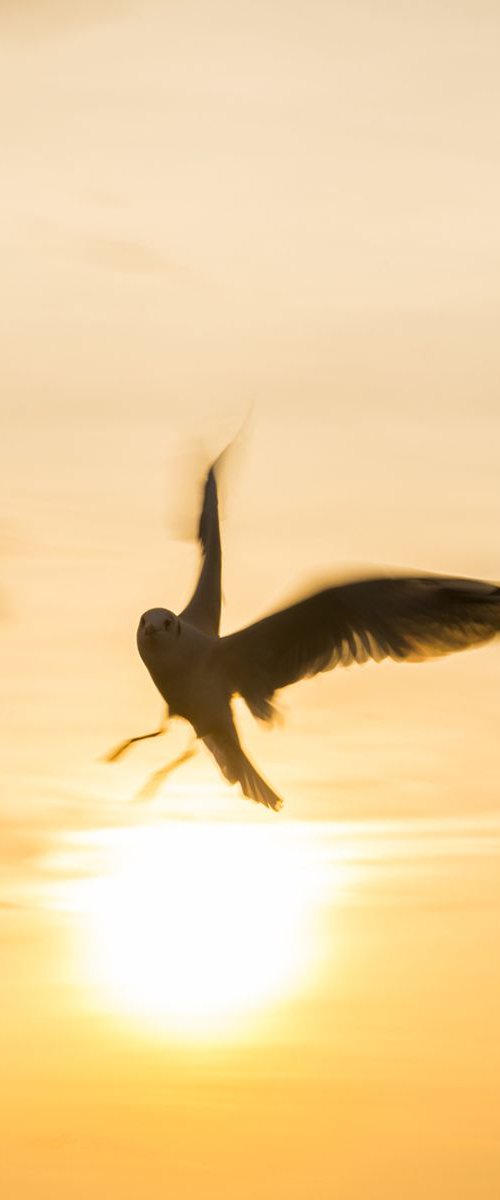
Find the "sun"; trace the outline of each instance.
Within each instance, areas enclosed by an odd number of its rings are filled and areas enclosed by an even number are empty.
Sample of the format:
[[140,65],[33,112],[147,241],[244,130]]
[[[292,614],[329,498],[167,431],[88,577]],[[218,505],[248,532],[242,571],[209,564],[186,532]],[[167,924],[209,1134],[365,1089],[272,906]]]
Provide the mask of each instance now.
[[71,905],[83,915],[85,975],[94,993],[115,1010],[148,1025],[192,1037],[228,1036],[269,1004],[299,987],[312,970],[315,946],[313,912],[318,880],[310,848],[293,825],[276,830],[253,824],[173,821],[144,828],[99,831],[89,836],[101,859],[100,874],[65,885],[73,890]]

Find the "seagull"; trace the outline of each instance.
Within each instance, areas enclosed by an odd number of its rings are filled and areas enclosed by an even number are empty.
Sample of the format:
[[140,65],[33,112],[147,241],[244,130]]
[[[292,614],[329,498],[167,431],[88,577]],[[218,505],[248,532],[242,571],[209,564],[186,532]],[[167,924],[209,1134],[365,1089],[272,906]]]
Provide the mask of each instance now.
[[[227,636],[220,636],[222,558],[218,507],[217,474],[226,452],[222,453],[206,473],[198,534],[202,562],[195,590],[187,606],[178,614],[163,607],[152,608],[142,614],[137,631],[137,649],[166,705],[166,718],[156,731],[125,740],[105,758],[113,762],[133,743],[165,733],[169,715],[183,718],[214,757],[226,781],[239,784],[243,795],[277,812],[284,802],[249,761],[242,747],[232,712],[232,699],[239,694],[255,717],[268,722],[276,712],[273,703],[275,692],[300,680],[338,666],[388,659],[419,662],[485,643],[500,634],[500,586],[482,580],[435,575],[362,578],[328,587]],[[161,779],[193,753],[189,748],[177,760],[157,772],[139,795],[151,796]]]

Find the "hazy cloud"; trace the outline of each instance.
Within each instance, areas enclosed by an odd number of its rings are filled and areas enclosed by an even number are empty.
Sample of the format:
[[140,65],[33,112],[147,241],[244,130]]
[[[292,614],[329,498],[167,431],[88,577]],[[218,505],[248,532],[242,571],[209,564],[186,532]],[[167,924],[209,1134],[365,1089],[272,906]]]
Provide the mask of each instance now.
[[[123,273],[164,275],[186,271],[186,267],[168,256],[160,247],[134,236],[116,236],[107,232],[85,233],[79,229],[61,228],[51,221],[37,219],[29,223],[33,247],[38,251],[74,258],[75,253],[79,260],[107,271]],[[113,206],[120,207],[120,197],[116,195],[113,199]]]
[[83,239],[81,244],[82,253],[86,260],[104,269],[121,272],[159,274],[167,273],[180,269],[157,248],[134,239],[109,237],[105,236],[90,236]]
[[71,3],[66,0],[0,0],[0,23],[2,30],[21,40],[30,40],[77,28],[119,19],[127,16],[131,11],[138,10],[139,6],[136,0],[75,0]]

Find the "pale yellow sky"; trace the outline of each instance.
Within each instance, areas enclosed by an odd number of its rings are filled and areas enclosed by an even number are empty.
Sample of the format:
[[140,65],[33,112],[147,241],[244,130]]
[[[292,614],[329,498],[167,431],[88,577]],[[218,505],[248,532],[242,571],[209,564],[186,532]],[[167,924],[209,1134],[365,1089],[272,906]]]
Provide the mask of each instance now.
[[[262,356],[264,335],[299,326],[303,350],[321,325],[327,345],[335,322],[352,312],[456,308],[498,303],[499,232],[498,106],[498,11],[496,6],[420,6],[345,4],[170,4],[123,5],[124,20],[69,30],[54,18],[44,37],[4,38],[2,53],[2,105],[11,117],[3,134],[4,285],[10,318],[78,327],[81,357],[96,324],[106,321],[108,355],[98,352],[105,378],[130,322],[143,382],[194,384],[194,368],[181,364],[196,345],[197,383],[219,383],[224,368],[237,361],[251,388],[268,377],[249,363]],[[145,373],[144,361],[151,336],[162,341],[163,360]]]
[[[149,810],[129,803],[149,773],[185,743],[182,728],[162,745],[146,744],[113,769],[97,759],[111,744],[156,722],[161,705],[134,649],[137,617],[146,606],[184,604],[196,571],[196,548],[171,537],[184,504],[195,521],[198,481],[187,477],[178,496],[180,456],[197,440],[206,463],[226,443],[253,404],[252,428],[223,500],[225,631],[275,606],[305,580],[378,565],[500,578],[498,465],[500,448],[500,11],[495,3],[169,3],[161,0],[20,4],[0,0],[0,101],[2,109],[0,499],[2,863],[0,898],[6,988],[1,1035],[5,1069],[0,1104],[8,1119],[8,1200],[107,1195],[123,1161],[122,1195],[152,1199],[166,1190],[176,1198],[274,1197],[288,1154],[287,1200],[330,1200],[357,1200],[401,1198],[411,1163],[411,1200],[490,1200],[498,1185],[498,975],[493,967],[498,924],[498,808],[499,648],[492,647],[419,668],[375,664],[303,683],[283,695],[284,724],[269,733],[239,713],[246,742],[259,767],[286,799],[282,836],[314,818],[311,855],[328,884],[310,912],[321,942],[321,971],[269,1004],[260,1028],[224,1050],[177,1049],[173,1037],[145,1044],[90,986],[77,951],[83,921],[65,886],[108,877],[101,839],[109,829],[125,839],[185,815],[194,830],[205,812],[213,829],[247,828],[262,836],[272,821],[227,790],[207,756],[189,763]],[[254,1158],[259,1139],[270,1168],[265,1179]],[[348,873],[336,891],[338,845]]]

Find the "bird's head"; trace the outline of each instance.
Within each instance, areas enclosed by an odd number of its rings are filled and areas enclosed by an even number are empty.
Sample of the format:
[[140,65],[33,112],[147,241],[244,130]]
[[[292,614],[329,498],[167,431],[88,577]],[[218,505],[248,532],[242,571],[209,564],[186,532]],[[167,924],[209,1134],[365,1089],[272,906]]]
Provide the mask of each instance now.
[[137,645],[142,658],[152,651],[156,653],[169,647],[176,641],[181,632],[181,626],[179,618],[172,611],[161,608],[154,608],[143,613],[140,619],[137,634]]

